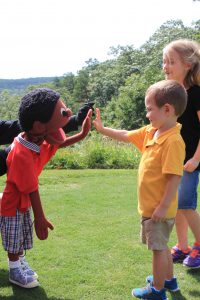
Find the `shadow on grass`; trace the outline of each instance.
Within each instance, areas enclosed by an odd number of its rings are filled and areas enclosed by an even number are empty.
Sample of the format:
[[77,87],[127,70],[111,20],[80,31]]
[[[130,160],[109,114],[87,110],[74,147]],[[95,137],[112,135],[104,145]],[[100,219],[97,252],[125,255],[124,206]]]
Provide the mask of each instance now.
[[178,291],[176,292],[170,292],[171,298],[173,300],[189,300],[183,296],[181,292],[182,291]]
[[187,273],[193,276],[193,278],[197,280],[198,281],[200,281],[200,269],[189,269],[188,268]]
[[29,289],[24,289],[10,283],[8,279],[9,278],[9,274],[7,270],[1,269],[0,270],[0,289],[7,287],[12,286],[13,294],[12,296],[1,296],[0,294],[0,300],[36,300],[34,299],[41,300],[75,300],[71,298],[66,298],[48,297],[46,294],[45,290],[40,286],[35,288]]
[[[193,278],[198,282],[200,282],[200,269],[188,269],[187,272],[188,274],[192,275]],[[191,291],[190,294],[193,300],[194,299],[200,299],[200,291],[199,291],[193,290],[195,291]]]
[[[193,278],[195,278],[199,283],[200,281],[200,269],[189,269],[188,268],[187,273],[193,276]],[[176,291],[178,292],[170,292],[171,296],[171,299],[174,300],[186,300],[188,299],[184,297],[181,293],[181,291]],[[200,299],[200,292],[195,290],[194,291],[190,291],[189,293],[191,297],[190,299]]]

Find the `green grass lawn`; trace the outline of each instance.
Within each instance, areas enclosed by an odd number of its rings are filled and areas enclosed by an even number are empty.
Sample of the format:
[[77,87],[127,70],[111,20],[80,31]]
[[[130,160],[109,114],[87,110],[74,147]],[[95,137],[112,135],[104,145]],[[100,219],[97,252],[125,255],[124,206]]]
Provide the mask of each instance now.
[[[35,237],[34,249],[27,252],[27,259],[39,276],[40,287],[28,291],[10,284],[8,278],[7,258],[6,253],[1,246],[0,275],[0,299],[7,300],[15,299],[26,300],[30,299],[45,300],[77,300],[81,299],[94,300],[122,300],[131,299],[131,289],[145,285],[145,277],[151,273],[151,252],[147,250],[145,246],[140,244],[139,232],[140,228],[136,194],[137,184],[137,171],[126,170],[48,170],[42,173],[40,180],[40,191],[43,204],[46,214],[55,226],[54,231],[50,232],[49,237],[46,241],[40,241]],[[178,278],[181,291],[173,294],[167,293],[169,299],[181,299],[194,300],[200,299],[200,270],[189,271],[180,264],[175,264],[175,274]],[[170,246],[175,244],[175,232],[173,232],[170,242]],[[4,188],[5,176],[0,181],[0,191]]]

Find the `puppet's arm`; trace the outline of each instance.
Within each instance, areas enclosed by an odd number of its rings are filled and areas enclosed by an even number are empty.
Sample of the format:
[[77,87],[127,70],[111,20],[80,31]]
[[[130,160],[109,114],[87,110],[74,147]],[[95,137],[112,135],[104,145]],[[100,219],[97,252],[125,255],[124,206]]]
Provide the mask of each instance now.
[[12,143],[14,138],[21,132],[20,126],[17,120],[6,121],[0,120],[0,145],[3,145]]
[[52,230],[53,230],[54,227],[53,226],[46,218],[44,214],[40,198],[39,191],[37,190],[31,193],[30,194],[31,203],[32,207],[34,216],[35,229],[37,237],[41,240],[43,240],[47,238],[48,236],[48,228]]
[[66,140],[61,144],[60,144],[59,148],[61,148],[69,146],[85,138],[90,130],[91,126],[91,121],[92,113],[93,113],[91,108],[88,112],[86,117],[82,125],[82,129],[80,133],[74,135],[66,138]]
[[[20,124],[19,124],[18,120],[0,120],[0,145],[2,145],[11,144],[16,136],[21,132]],[[69,121],[63,128],[64,132],[67,133],[72,131],[76,131],[78,130],[78,126],[82,125],[83,122],[89,110],[93,108],[94,102],[84,103],[83,107],[81,107],[76,115],[71,116]]]
[[[17,120],[6,121],[0,120],[0,145],[3,145],[12,143],[14,139],[21,131],[19,123]],[[93,108],[94,102],[91,102],[84,104],[84,106],[80,108],[77,114],[71,117],[70,118],[69,122],[63,127],[64,132],[67,133],[73,131],[77,131],[79,126],[82,124],[89,110]],[[0,176],[4,175],[5,174],[7,170],[6,159],[8,154],[10,150],[10,147],[9,147],[5,149],[0,149]]]

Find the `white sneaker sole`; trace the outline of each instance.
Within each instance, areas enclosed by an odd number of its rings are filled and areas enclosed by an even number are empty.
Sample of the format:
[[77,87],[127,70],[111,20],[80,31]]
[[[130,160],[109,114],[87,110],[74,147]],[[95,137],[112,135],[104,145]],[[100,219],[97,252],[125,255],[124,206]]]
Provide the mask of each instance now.
[[9,281],[12,283],[24,288],[31,288],[38,287],[39,286],[39,282],[36,280],[35,280],[32,282],[26,285],[24,285],[19,282],[13,280],[9,278]]

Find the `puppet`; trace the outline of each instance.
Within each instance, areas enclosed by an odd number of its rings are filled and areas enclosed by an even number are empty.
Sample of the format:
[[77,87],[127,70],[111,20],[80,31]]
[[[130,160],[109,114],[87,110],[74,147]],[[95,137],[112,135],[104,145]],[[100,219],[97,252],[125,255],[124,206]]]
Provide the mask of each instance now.
[[38,186],[38,178],[44,166],[56,152],[60,148],[69,146],[85,138],[89,131],[91,126],[91,122],[92,110],[90,109],[82,125],[82,130],[78,133],[70,137],[66,137],[62,128],[66,126],[70,119],[72,113],[65,105],[60,98],[60,94],[50,89],[44,88],[40,88],[30,92],[23,97],[19,109],[19,121],[23,132],[18,135],[14,140],[7,158],[7,167],[8,165],[6,186],[3,193],[1,207],[1,232],[3,245],[8,254],[9,266],[9,281],[24,288],[31,288],[39,285],[38,276],[30,267],[23,255],[23,251],[32,248],[33,232],[33,224],[31,216],[31,209],[33,210],[35,231],[38,238],[44,241],[48,236],[48,230],[53,229],[53,225],[46,219],[42,206]]

